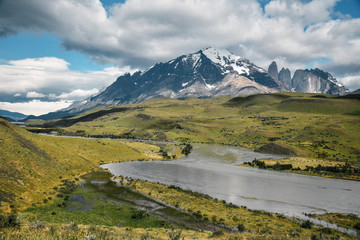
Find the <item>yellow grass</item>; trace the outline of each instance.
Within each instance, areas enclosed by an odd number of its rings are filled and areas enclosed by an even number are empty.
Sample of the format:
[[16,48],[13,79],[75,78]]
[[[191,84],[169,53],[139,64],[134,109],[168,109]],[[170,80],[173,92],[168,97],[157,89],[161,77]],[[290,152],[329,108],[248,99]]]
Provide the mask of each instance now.
[[[60,184],[62,179],[73,179],[96,169],[100,164],[114,162],[141,160],[160,160],[164,158],[159,154],[160,147],[155,145],[138,142],[134,142],[73,138],[52,137],[39,135],[31,133],[0,118],[0,141],[1,145],[0,158],[0,198],[2,201],[0,208],[3,211],[9,211],[11,202],[17,210],[23,209],[34,203],[41,204],[45,198],[53,197],[55,193],[52,188]],[[178,146],[171,146],[174,155],[181,156]]]
[[[237,208],[231,207],[223,202],[214,200],[215,199],[204,197],[194,196],[194,194],[188,193],[174,189],[169,189],[166,185],[151,183],[151,182],[136,180],[130,186],[135,188],[138,191],[144,194],[187,211],[200,213],[203,217],[207,217],[211,221],[221,222],[234,227],[243,223],[247,231],[238,235],[242,237],[252,239],[289,239],[291,234],[295,233],[300,234],[294,239],[310,239],[311,235],[314,234],[314,230],[303,229],[299,227],[299,225],[284,218],[275,216],[257,211],[252,211],[242,207]],[[354,238],[338,232],[334,232],[333,235],[337,234],[342,235],[342,239],[352,239]],[[225,240],[229,238],[229,236],[224,236]]]
[[270,159],[264,160],[265,164],[270,166],[274,165],[278,162],[280,164],[292,164],[294,169],[299,167],[302,171],[303,170],[308,166],[315,167],[319,165],[319,164],[323,166],[328,166],[345,165],[345,162],[341,161],[334,161],[319,159],[312,158],[296,157],[292,157],[288,158],[274,160]]

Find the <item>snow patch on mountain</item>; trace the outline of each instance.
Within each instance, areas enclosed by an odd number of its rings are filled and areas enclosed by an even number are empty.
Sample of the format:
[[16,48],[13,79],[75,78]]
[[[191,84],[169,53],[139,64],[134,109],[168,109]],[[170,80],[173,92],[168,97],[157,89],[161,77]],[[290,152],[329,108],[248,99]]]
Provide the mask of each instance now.
[[182,87],[184,87],[188,85],[190,83],[188,82],[184,82],[186,83],[182,83]]
[[213,63],[218,64],[223,67],[224,71],[224,73],[228,73],[231,72],[227,69],[231,68],[234,71],[241,75],[243,74],[250,75],[250,69],[246,66],[247,64],[242,60],[246,60],[245,59],[235,55],[224,49],[208,48],[203,50],[202,49],[202,53],[213,62]]

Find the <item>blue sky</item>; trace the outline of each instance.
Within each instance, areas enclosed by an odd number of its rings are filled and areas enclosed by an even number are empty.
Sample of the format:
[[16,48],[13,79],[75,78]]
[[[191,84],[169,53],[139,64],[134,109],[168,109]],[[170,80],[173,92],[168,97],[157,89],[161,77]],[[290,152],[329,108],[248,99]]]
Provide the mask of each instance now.
[[[53,56],[64,59],[70,63],[69,69],[86,72],[91,71],[98,71],[111,66],[111,64],[99,64],[92,60],[87,56],[76,51],[67,51],[61,44],[61,39],[54,34],[42,32],[43,33],[21,33],[4,38],[0,38],[0,64],[5,63],[11,60],[17,60],[27,58],[36,58],[48,56]],[[124,3],[126,0],[100,0],[105,8],[117,3]]]
[[[360,17],[360,1],[358,0],[341,0],[335,5],[334,12],[340,12],[343,14],[348,14],[355,18],[356,18]],[[272,0],[259,0],[259,2],[263,8],[264,8],[266,4],[267,4]],[[311,2],[308,0],[306,1],[303,2]],[[336,18],[336,16],[332,16],[335,18]],[[110,2],[112,1],[107,1]]]
[[339,2],[338,2],[336,6],[335,7],[335,11],[338,11],[344,14],[348,14],[355,18],[359,18],[360,16],[360,1],[358,0],[343,0]]
[[[40,114],[67,106],[74,101],[83,99],[115,81],[116,77],[124,73],[146,68],[159,61],[166,61],[180,55],[197,51],[202,48],[210,46],[225,48],[237,54],[248,58],[259,66],[266,68],[271,61],[276,60],[280,68],[287,67],[293,72],[299,68],[319,67],[333,74],[348,87],[353,90],[360,87],[360,67],[359,62],[360,30],[360,0],[305,0],[228,0],[222,1],[210,0],[205,2],[172,0],[166,1],[129,0],[121,1],[102,0],[100,5],[95,1],[64,0],[59,2],[35,0],[3,0],[0,7],[0,108],[28,113]],[[49,107],[40,109],[39,104]],[[233,16],[230,23],[228,16]],[[22,77],[17,76],[20,70]]]
[[67,60],[71,64],[68,69],[87,72],[88,71],[98,71],[110,66],[112,65],[100,65],[90,59],[85,55],[75,51],[67,51],[61,44],[61,39],[57,38],[55,34],[41,33],[22,33],[10,36],[6,38],[0,38],[0,42],[1,62],[4,63],[8,62],[10,60],[18,60],[26,58],[39,58],[47,56],[53,56]]

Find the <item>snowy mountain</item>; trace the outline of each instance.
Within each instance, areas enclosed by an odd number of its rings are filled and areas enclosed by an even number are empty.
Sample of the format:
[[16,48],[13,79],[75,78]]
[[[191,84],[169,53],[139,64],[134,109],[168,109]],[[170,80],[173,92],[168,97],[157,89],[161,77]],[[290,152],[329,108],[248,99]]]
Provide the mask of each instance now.
[[136,103],[154,97],[161,96],[180,99],[189,98],[209,97],[223,95],[235,96],[284,91],[288,91],[286,84],[271,77],[268,72],[252,63],[247,59],[233,54],[223,49],[207,48],[194,53],[181,56],[164,63],[158,63],[143,72],[137,72],[133,74],[126,74],[118,78],[114,83],[98,94],[87,99],[81,102],[76,102],[68,108],[63,110],[74,113],[94,108],[100,106],[116,105],[130,103]]
[[292,79],[290,70],[282,68],[279,74],[276,62],[272,62],[267,71],[259,67],[252,63],[247,59],[233,54],[223,49],[207,48],[194,53],[181,56],[164,63],[158,63],[143,72],[137,72],[133,74],[128,73],[117,78],[115,82],[102,91],[82,101],[75,102],[67,108],[56,112],[48,114],[38,117],[44,119],[52,119],[56,117],[64,117],[78,114],[96,107],[133,103],[137,103],[151,98],[160,96],[180,99],[191,98],[211,97],[224,95],[231,96],[241,96],[264,93],[293,91],[327,93],[335,95],[342,95],[347,93],[347,90],[330,74],[317,69],[313,70],[297,70]]

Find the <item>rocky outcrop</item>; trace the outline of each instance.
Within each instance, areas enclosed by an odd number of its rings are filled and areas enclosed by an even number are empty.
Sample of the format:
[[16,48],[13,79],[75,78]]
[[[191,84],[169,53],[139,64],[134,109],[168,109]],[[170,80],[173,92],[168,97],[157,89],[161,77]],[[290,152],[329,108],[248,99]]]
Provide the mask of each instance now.
[[282,68],[278,75],[279,80],[286,84],[290,89],[292,85],[291,84],[291,73],[289,69],[287,68]]
[[316,69],[306,70],[296,70],[293,77],[291,82],[291,86],[296,92],[315,93],[322,93],[329,94],[337,96],[341,96],[347,94],[349,91],[329,73],[323,71],[317,68]]
[[268,70],[269,75],[273,77],[276,80],[280,79],[279,78],[278,74],[278,70],[277,65],[275,61],[274,61],[269,65]]
[[269,73],[275,80],[277,79],[281,82],[285,84],[291,91],[309,93],[322,93],[329,94],[337,96],[341,96],[345,95],[349,93],[349,91],[329,73],[319,69],[318,68],[309,70],[296,70],[293,77],[291,79],[291,73],[289,69],[282,68],[280,72],[277,75],[277,67],[276,62],[272,62],[269,67]]

